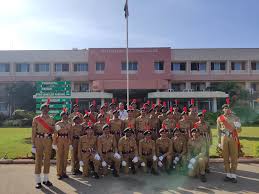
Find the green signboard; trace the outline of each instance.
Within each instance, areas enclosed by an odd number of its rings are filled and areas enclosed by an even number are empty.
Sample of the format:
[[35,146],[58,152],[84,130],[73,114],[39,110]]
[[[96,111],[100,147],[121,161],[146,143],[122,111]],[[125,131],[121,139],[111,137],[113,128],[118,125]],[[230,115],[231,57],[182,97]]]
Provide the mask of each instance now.
[[[47,102],[47,98],[50,98],[50,103],[49,105],[50,109],[49,114],[52,115],[55,120],[60,120],[60,112],[64,109],[62,108],[66,108],[69,113],[71,109],[71,98],[69,98],[71,95],[71,81],[39,81],[37,82],[36,83],[36,113],[39,114],[41,113],[40,108],[41,104]],[[58,96],[64,98],[57,98]]]

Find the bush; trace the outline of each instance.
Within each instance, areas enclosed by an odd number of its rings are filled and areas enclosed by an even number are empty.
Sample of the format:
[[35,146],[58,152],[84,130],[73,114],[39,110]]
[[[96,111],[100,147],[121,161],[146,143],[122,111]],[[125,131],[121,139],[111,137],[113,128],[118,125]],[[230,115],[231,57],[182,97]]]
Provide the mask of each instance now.
[[7,116],[2,113],[0,113],[0,126],[4,124],[3,123],[7,118]]
[[252,124],[256,124],[256,122],[259,122],[259,116],[249,105],[243,104],[238,104],[240,105],[236,105],[233,109],[233,111],[240,119],[242,124],[246,124],[247,125]]
[[212,112],[207,112],[206,115],[205,120],[210,124],[208,125],[213,125],[214,127],[217,123],[216,122],[219,115],[223,113],[219,112],[214,112],[216,113]]
[[15,110],[12,115],[12,120],[14,120],[18,119],[22,120],[26,123],[27,122],[31,124],[32,121],[35,116],[36,116],[35,113],[23,110]]

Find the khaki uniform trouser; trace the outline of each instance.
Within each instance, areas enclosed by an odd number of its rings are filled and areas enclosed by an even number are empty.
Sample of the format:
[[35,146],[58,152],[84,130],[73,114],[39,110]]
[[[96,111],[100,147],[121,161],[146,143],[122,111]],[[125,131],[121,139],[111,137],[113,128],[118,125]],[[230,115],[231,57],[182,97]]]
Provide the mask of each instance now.
[[158,163],[157,159],[156,161],[153,160],[153,156],[152,154],[150,155],[142,156],[140,159],[141,164],[143,162],[146,164],[144,165],[146,166],[142,167],[144,172],[147,172],[147,164],[150,163],[152,164],[152,169],[157,172],[157,161]]
[[80,169],[78,155],[78,147],[79,139],[73,139],[72,144],[73,148],[71,152],[71,168],[72,170],[70,171],[75,172],[76,172]]
[[[237,164],[238,156],[238,146],[236,141],[231,137],[225,136],[224,135],[221,137],[222,153],[222,154],[224,161],[225,172],[228,173],[236,173],[238,162]],[[230,157],[230,161],[229,159]]]
[[[120,170],[120,164],[121,160],[114,157],[114,153],[112,152],[110,152],[102,155],[103,159],[107,164],[112,165],[110,164],[114,163],[114,167],[118,174]],[[103,173],[105,175],[109,174],[108,173],[108,166],[104,167],[102,167]]]
[[193,169],[189,170],[188,174],[190,174],[188,175],[192,177],[196,176],[203,175],[205,174],[205,170],[207,162],[208,162],[208,158],[206,157],[198,157],[196,160],[195,164],[193,165]]
[[50,138],[40,138],[36,137],[35,142],[36,151],[35,158],[35,174],[41,174],[42,162],[43,158],[44,159],[43,164],[44,167],[43,172],[45,174],[49,174],[50,166],[50,162],[52,147],[52,139]]
[[66,137],[58,137],[57,144],[57,174],[58,176],[62,176],[62,175],[66,174],[66,170],[68,157],[69,149],[69,139]]
[[133,163],[132,161],[135,156],[135,155],[134,153],[130,153],[128,154],[122,154],[122,161],[125,161],[126,162],[126,166],[122,167],[124,168],[124,173],[127,174],[129,173],[129,165],[132,166],[136,167],[135,168],[136,171],[138,166],[138,161],[137,163]]
[[83,176],[88,176],[89,174],[90,161],[91,163],[92,161],[94,166],[94,170],[98,175],[99,173],[99,169],[101,164],[102,163],[94,158],[95,154],[89,153],[85,152],[87,153],[82,153],[82,160],[84,164],[83,167]]

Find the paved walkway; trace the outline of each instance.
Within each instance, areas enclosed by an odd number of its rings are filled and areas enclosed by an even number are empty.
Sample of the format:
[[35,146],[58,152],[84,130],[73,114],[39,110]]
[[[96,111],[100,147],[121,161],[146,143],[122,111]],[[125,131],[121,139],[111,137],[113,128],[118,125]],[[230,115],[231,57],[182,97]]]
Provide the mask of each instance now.
[[51,169],[50,180],[53,182],[54,186],[50,188],[44,188],[38,191],[34,187],[34,176],[33,178],[34,165],[30,164],[24,165],[18,165],[14,164],[6,165],[0,165],[0,194],[10,194],[51,193],[68,193],[107,194],[152,194],[159,193],[163,194],[182,193],[188,194],[197,193],[246,193],[259,193],[259,164],[252,164],[239,164],[238,176],[238,183],[236,184],[223,182],[224,175],[223,172],[222,164],[214,164],[211,168],[212,172],[207,176],[208,182],[206,183],[201,183],[199,179],[190,178],[172,173],[172,175],[162,174],[158,177],[147,174],[139,173],[136,175],[132,175],[126,176],[122,174],[120,178],[115,178],[110,175],[106,177],[96,180],[92,178],[84,178],[77,176],[70,176],[70,178],[64,181],[58,181],[55,175],[57,169],[53,166]]

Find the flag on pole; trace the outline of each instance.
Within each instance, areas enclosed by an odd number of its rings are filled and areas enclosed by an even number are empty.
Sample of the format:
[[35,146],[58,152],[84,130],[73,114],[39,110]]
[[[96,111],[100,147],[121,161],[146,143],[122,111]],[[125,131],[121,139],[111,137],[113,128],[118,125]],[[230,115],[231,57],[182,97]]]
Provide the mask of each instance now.
[[128,6],[128,0],[126,0],[124,7],[125,17],[126,19],[129,15]]

